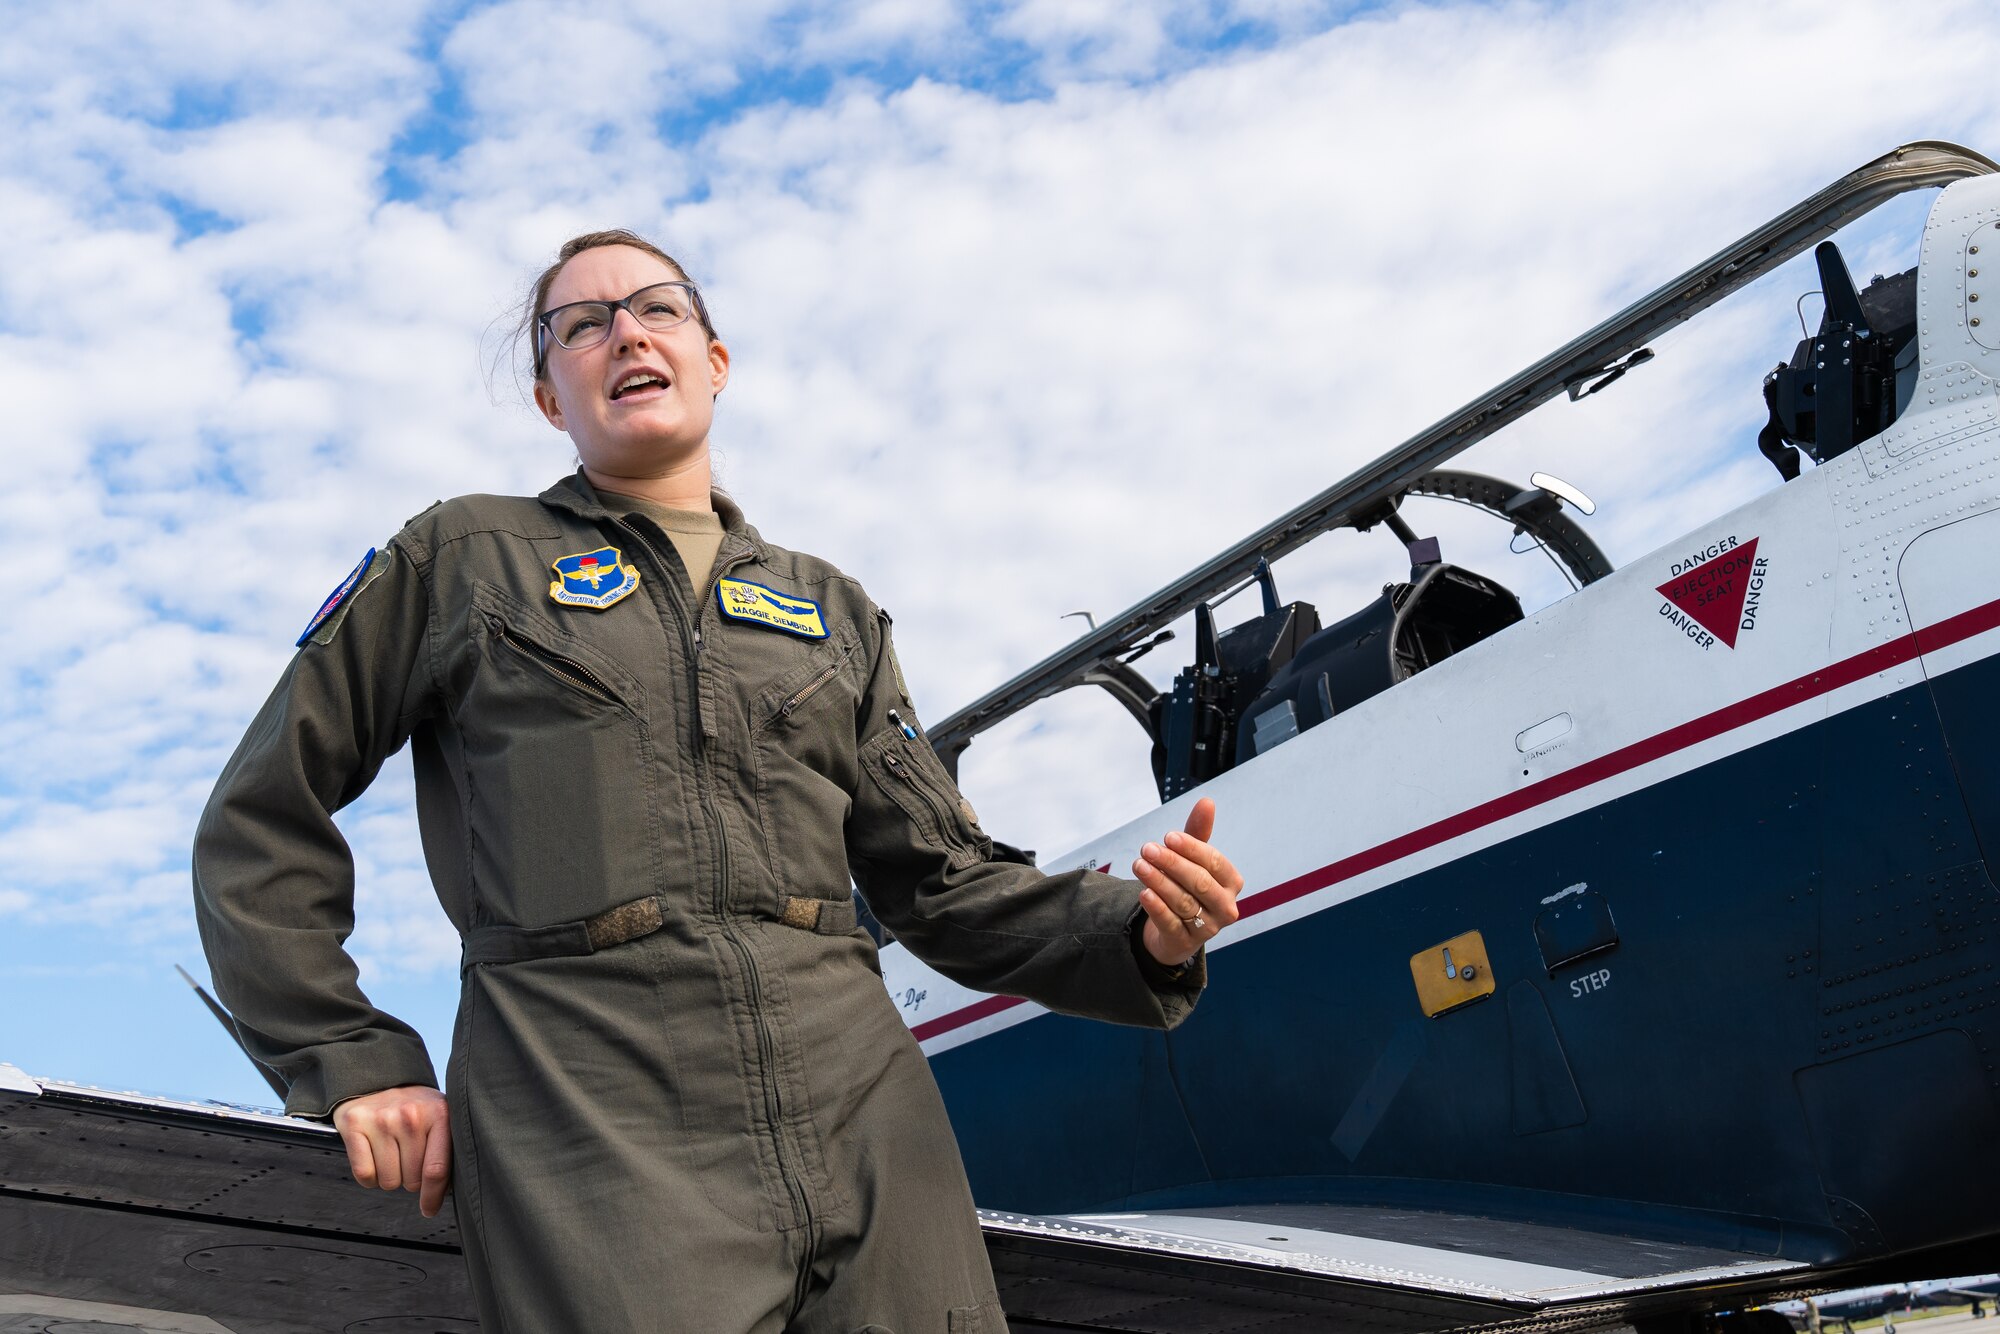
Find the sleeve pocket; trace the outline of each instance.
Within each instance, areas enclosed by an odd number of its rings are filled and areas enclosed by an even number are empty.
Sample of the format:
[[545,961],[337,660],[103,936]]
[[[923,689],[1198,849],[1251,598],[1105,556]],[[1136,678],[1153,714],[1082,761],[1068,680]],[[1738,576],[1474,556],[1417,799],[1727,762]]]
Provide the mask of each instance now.
[[872,779],[903,812],[927,844],[945,855],[951,869],[964,869],[988,860],[992,843],[968,818],[966,805],[927,742],[905,738],[893,729],[883,733],[868,748],[864,763]]

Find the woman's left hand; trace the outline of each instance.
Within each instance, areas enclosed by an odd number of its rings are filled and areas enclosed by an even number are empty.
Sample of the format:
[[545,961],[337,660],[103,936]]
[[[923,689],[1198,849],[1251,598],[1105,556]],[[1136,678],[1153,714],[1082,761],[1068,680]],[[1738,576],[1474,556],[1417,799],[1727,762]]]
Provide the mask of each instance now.
[[1175,967],[1189,960],[1206,942],[1241,916],[1236,901],[1245,881],[1226,857],[1207,842],[1214,826],[1215,802],[1205,797],[1197,801],[1188,818],[1184,832],[1168,833],[1162,843],[1146,843],[1132,871],[1143,886],[1140,899],[1148,918],[1143,929],[1143,945],[1162,966]]

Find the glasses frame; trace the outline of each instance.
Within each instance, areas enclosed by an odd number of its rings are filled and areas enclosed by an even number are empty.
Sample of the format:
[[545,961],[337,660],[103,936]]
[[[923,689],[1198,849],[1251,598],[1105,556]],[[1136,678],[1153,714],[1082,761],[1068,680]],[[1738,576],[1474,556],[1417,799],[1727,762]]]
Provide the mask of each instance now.
[[[623,310],[649,332],[662,332],[677,327],[692,317],[699,319],[706,331],[708,316],[699,290],[693,282],[683,279],[652,282],[616,301],[590,300],[565,303],[540,313],[535,320],[534,367],[537,379],[546,371],[550,342],[567,350],[575,350],[554,333],[553,321],[561,312],[581,306],[605,307],[607,312],[604,337],[580,346],[589,347],[608,338],[619,311]],[[665,328],[656,328],[641,318],[631,304],[638,297],[662,287],[676,287],[685,291],[689,299],[689,313]]]

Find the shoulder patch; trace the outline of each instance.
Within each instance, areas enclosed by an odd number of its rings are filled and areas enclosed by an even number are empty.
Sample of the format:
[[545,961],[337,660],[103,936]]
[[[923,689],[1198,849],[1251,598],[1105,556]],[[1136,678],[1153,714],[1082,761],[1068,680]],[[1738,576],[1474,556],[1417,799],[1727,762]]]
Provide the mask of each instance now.
[[391,557],[388,553],[371,547],[361,560],[336,587],[326,599],[295,643],[295,647],[303,647],[309,642],[328,643],[337,632],[354,597],[385,569]]
[[787,595],[746,580],[723,578],[717,582],[716,595],[721,612],[727,618],[761,624],[806,638],[821,639],[828,635],[820,605],[812,600]]
[[893,641],[893,619],[887,610],[878,606],[875,610],[881,622],[884,651],[887,657],[898,694],[904,706],[914,712],[914,703],[895,652]]
[[595,550],[563,556],[551,563],[557,578],[549,585],[549,597],[560,604],[598,609],[608,608],[632,593],[640,579],[638,571],[622,559],[622,550],[609,546]]
[[885,637],[884,649],[889,661],[897,691],[906,707],[914,711],[914,703],[902,672],[899,661],[896,656],[892,639]]

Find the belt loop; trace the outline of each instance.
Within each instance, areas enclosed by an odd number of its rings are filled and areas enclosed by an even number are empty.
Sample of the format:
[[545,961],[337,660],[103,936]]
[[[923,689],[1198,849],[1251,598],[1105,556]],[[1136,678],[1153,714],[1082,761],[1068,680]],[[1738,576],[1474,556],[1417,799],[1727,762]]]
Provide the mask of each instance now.
[[785,900],[780,920],[787,926],[828,935],[844,935],[854,930],[858,923],[858,917],[852,897],[845,901],[789,896]]
[[664,923],[662,908],[658,898],[650,897],[626,903],[589,919],[583,924],[587,941],[593,952],[648,935],[660,929]]
[[627,902],[588,919],[530,928],[490,923],[471,928],[462,939],[461,974],[478,965],[515,963],[533,959],[587,955],[649,935],[664,927],[665,911],[660,898],[651,897]]

